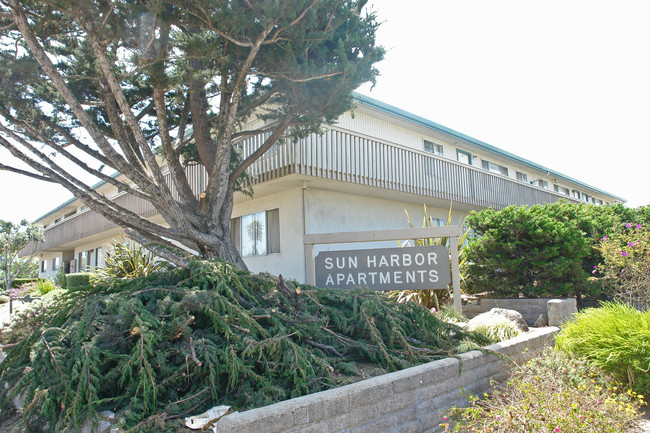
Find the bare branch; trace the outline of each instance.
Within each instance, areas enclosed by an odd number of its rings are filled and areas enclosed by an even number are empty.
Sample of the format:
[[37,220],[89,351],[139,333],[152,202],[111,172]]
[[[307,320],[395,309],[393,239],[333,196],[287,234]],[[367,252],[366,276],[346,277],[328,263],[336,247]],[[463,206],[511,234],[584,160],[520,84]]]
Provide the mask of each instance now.
[[16,173],[37,179],[43,181],[56,183],[56,181],[50,178],[41,175],[12,167],[0,163],[0,170],[3,170],[12,172]]
[[65,82],[52,63],[30,27],[20,4],[19,0],[5,0],[11,9],[14,20],[28,48],[36,60],[50,79],[61,96],[70,107],[75,116],[86,130],[90,136],[100,148],[113,162],[119,171],[125,173],[131,171],[127,163],[122,156],[114,150],[99,128],[88,115]]
[[343,74],[343,72],[340,71],[327,74],[305,78],[294,78],[281,74],[272,74],[268,73],[267,75],[274,78],[281,78],[291,82],[298,83],[303,83],[328,78]]
[[236,180],[252,163],[263,155],[281,136],[290,124],[295,114],[289,113],[285,118],[281,124],[276,127],[274,131],[257,150],[252,153],[235,169],[232,172],[229,179],[230,185],[234,185]]

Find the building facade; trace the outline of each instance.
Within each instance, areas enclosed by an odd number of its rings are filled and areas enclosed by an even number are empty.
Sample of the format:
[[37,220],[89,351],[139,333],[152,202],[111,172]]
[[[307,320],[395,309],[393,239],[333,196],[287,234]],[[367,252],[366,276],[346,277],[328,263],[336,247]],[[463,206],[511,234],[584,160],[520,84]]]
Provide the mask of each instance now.
[[[456,222],[468,211],[491,207],[498,209],[514,204],[529,205],[554,202],[563,199],[570,202],[598,205],[625,202],[621,198],[443,126],[366,96],[357,95],[357,106],[354,112],[342,115],[336,124],[324,127],[322,134],[315,134],[295,142],[289,140],[272,148],[248,169],[254,184],[254,197],[236,193],[232,220],[233,238],[250,270],[254,272],[266,271],[305,282],[304,234],[388,229],[408,227],[405,209],[416,224],[423,219],[423,205],[427,206],[429,216],[443,225],[451,206]],[[67,272],[83,271],[101,265],[111,241],[123,239],[123,230],[84,206],[79,200],[72,199],[37,220],[45,229],[45,241],[40,246],[40,277],[53,277],[61,266]],[[162,221],[151,205],[118,190],[110,184],[100,183],[94,187],[101,193],[149,218]],[[188,167],[188,174],[194,191],[201,191],[207,176],[200,166]],[[245,158],[262,143],[262,135],[238,143],[239,149]],[[319,250],[354,248],[359,245],[342,244],[316,247],[316,254]]]

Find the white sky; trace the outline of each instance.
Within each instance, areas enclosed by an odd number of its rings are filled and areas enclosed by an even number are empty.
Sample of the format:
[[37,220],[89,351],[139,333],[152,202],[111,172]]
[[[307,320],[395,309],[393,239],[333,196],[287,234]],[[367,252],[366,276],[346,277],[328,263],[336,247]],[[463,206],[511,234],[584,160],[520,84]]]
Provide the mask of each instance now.
[[[646,171],[650,169],[649,122],[650,116],[650,2],[643,0],[598,1],[564,0],[529,1],[525,0],[369,0],[382,23],[378,32],[378,42],[389,50],[379,67],[381,74],[375,89],[361,88],[360,92],[526,158],[623,198],[632,206],[650,205]],[[72,197],[63,188],[0,171],[0,219],[35,219]]]

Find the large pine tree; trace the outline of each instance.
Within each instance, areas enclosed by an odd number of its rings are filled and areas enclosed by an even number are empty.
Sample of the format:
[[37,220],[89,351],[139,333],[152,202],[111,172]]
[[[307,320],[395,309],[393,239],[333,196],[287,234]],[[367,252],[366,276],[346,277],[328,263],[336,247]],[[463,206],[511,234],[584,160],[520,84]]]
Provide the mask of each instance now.
[[[375,45],[376,17],[363,12],[364,0],[0,0],[2,32],[0,43],[0,143],[19,163],[0,161],[0,168],[62,185],[90,208],[126,229],[129,236],[144,244],[167,244],[171,239],[208,258],[219,257],[245,267],[230,237],[233,191],[240,187],[247,168],[277,141],[316,131],[321,123],[332,121],[352,106],[351,91],[362,83],[373,80],[377,73],[373,65],[383,57],[383,49]],[[93,191],[76,173],[77,168],[152,204],[165,221],[159,225]],[[201,164],[208,173],[207,187],[200,195],[191,189],[186,172],[187,164]],[[258,149],[243,160],[234,149],[235,140],[251,134],[265,134]],[[254,117],[263,120],[261,129],[249,130],[242,127]],[[164,249],[167,259],[183,266],[185,259]],[[169,170],[171,180],[165,181],[163,170]],[[122,176],[112,176],[111,168]]]

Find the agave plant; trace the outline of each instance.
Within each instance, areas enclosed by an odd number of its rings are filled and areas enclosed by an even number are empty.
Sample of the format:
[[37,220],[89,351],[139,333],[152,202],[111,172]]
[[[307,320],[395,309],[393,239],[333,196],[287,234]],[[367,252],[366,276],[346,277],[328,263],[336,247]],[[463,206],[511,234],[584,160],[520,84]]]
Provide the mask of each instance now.
[[[452,294],[452,289],[451,284],[447,288],[439,289],[417,290],[409,290],[393,291],[389,293],[389,297],[394,298],[400,303],[409,302],[416,302],[428,308],[435,308],[439,311],[441,308],[441,304],[451,298]],[[461,288],[464,284],[465,278],[464,267],[466,256],[463,251],[464,246],[471,229],[464,227],[464,217],[461,218],[458,224],[461,228],[461,233],[458,239],[458,259],[460,270],[460,276]],[[434,238],[418,239],[414,241],[414,246],[436,246],[441,245],[449,249],[450,245],[450,238],[446,237]],[[428,215],[426,204],[425,203],[422,227],[437,227],[436,220]],[[446,227],[452,225],[452,208],[451,204],[449,210],[445,223]],[[408,223],[411,228],[415,227],[413,222],[407,210],[405,209]],[[412,244],[408,241],[399,244],[402,247],[407,247]]]
[[163,263],[155,260],[155,256],[151,253],[146,251],[141,247],[120,242],[110,244],[112,251],[106,255],[103,267],[96,268],[93,273],[96,280],[107,282],[116,279],[133,278],[148,275],[161,268]]

